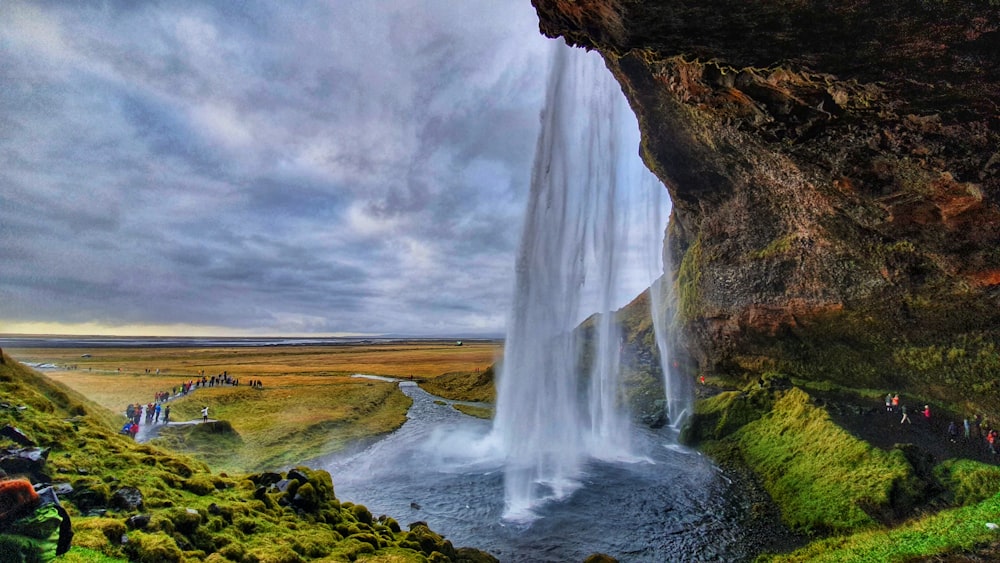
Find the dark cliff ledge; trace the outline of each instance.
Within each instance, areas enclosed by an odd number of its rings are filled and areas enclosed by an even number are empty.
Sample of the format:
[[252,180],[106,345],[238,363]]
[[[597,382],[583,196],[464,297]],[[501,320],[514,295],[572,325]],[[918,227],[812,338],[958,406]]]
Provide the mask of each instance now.
[[773,370],[858,386],[898,388],[988,411],[1000,396],[1000,207],[1000,8],[995,0],[880,2],[701,0],[534,0],[543,34],[601,52],[636,112],[643,135],[642,157],[668,187],[675,206],[670,228],[680,318],[694,369],[732,377]]

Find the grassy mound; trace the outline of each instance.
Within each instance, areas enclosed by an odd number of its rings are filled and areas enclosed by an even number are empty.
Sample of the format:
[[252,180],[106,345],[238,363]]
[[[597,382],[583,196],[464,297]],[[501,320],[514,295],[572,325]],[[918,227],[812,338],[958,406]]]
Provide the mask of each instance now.
[[429,393],[452,400],[484,402],[493,403],[497,397],[494,382],[494,365],[486,369],[479,372],[452,372],[443,374],[435,378],[421,382],[419,386]]
[[951,459],[935,464],[912,445],[904,444],[880,450],[838,426],[813,398],[800,388],[773,388],[770,379],[762,386],[755,384],[741,391],[727,391],[699,402],[690,438],[702,441],[703,449],[724,464],[738,464],[752,469],[780,509],[783,521],[793,530],[815,538],[811,544],[790,554],[761,556],[760,561],[790,562],[811,561],[904,561],[961,554],[974,556],[972,560],[993,560],[1000,555],[1000,535],[985,525],[1000,519],[1000,467],[966,459]]
[[[996,523],[1000,515],[1000,495],[996,495],[980,503],[960,508],[943,511],[935,515],[912,521],[891,530],[873,529],[847,536],[820,540],[790,554],[762,557],[761,561],[776,563],[837,563],[849,561],[905,562],[961,554],[954,561],[995,561],[1000,552],[997,548],[1000,537],[997,532],[987,527],[985,523]],[[941,558],[932,560],[949,561],[954,560]],[[976,551],[983,551],[977,557]]]
[[761,478],[770,495],[782,508],[783,520],[794,530],[809,533],[841,533],[878,524],[877,515],[894,512],[897,507],[908,506],[923,490],[902,450],[885,452],[857,439],[835,425],[823,410],[810,404],[809,396],[801,390],[792,389],[781,393],[769,414],[746,425],[734,434],[733,438],[743,457]]
[[[191,430],[168,429],[157,442],[207,461],[212,469],[220,471],[256,471],[292,465],[303,459],[314,459],[336,451],[353,441],[391,432],[403,424],[412,400],[398,390],[395,384],[365,379],[304,376],[273,377],[270,384],[259,390],[241,386],[204,388],[171,403],[171,419],[179,421],[199,419],[202,406],[208,406],[211,418],[230,421],[235,434],[218,433],[192,434]],[[227,451],[222,457],[211,452]]]
[[[329,473],[301,467],[282,473],[261,473],[246,475],[213,474],[203,462],[150,445],[140,444],[114,432],[118,420],[81,397],[5,356],[0,369],[0,394],[4,399],[4,414],[27,436],[49,452],[44,470],[54,481],[73,487],[61,499],[73,519],[74,547],[66,561],[102,561],[127,559],[142,562],[293,562],[313,560],[346,561],[372,557],[386,561],[492,561],[491,557],[474,550],[456,550],[450,543],[418,522],[405,531],[389,516],[374,517],[364,506],[338,502]],[[0,437],[0,447],[17,447],[12,441]]]

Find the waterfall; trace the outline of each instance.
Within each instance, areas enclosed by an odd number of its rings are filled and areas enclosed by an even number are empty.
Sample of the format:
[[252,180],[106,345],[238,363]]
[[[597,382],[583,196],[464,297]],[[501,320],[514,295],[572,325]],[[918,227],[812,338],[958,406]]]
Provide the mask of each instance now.
[[[598,55],[558,45],[554,51],[531,182],[531,189],[516,266],[515,294],[498,381],[498,397],[491,439],[500,449],[504,459],[505,519],[531,521],[534,508],[548,501],[564,498],[577,489],[587,460],[634,460],[630,445],[631,427],[622,396],[620,357],[623,341],[614,315],[626,286],[621,281],[634,267],[636,248],[628,235],[662,233],[663,224],[645,225],[643,214],[635,210],[648,204],[635,195],[644,184],[638,174],[654,179],[654,191],[664,191],[637,157],[638,129],[619,86]],[[632,297],[656,278],[645,279]],[[646,264],[640,276],[648,275]],[[589,334],[585,343],[580,333]]]
[[[655,338],[658,351],[663,378],[665,397],[665,412],[670,425],[678,434],[693,411],[693,392],[691,380],[683,376],[673,358],[672,343],[670,339],[672,326],[677,309],[674,280],[669,277],[673,271],[666,239],[657,248],[657,252],[662,258],[662,266],[658,273],[659,277],[650,285],[650,313],[653,321]],[[654,200],[648,207],[652,216],[648,219],[651,224],[663,224],[656,199],[662,197],[660,189],[647,191]]]

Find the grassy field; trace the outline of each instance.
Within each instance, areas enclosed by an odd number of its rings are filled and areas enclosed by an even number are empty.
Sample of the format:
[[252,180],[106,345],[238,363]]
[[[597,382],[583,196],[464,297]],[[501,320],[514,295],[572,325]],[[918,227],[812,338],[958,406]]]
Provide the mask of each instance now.
[[398,377],[432,378],[449,372],[485,370],[498,359],[502,345],[491,342],[467,342],[462,347],[449,343],[414,342],[387,344],[325,346],[276,346],[208,348],[8,348],[7,353],[22,362],[51,363],[60,366],[76,366],[77,370],[132,375],[145,375],[147,369],[154,373],[158,368],[161,375],[191,376],[203,369],[208,376],[226,371],[233,377],[248,378],[263,378],[279,375],[350,375],[358,373]]
[[[180,348],[8,349],[7,353],[21,361],[54,364],[65,369],[45,373],[48,377],[67,386],[114,413],[123,413],[128,403],[149,403],[156,392],[170,390],[204,372],[207,377],[224,371],[245,383],[238,386],[204,387],[171,402],[171,421],[199,419],[202,406],[208,406],[211,418],[228,422],[219,433],[189,427],[164,430],[156,442],[193,455],[219,471],[238,472],[282,468],[332,453],[351,443],[398,429],[411,402],[393,383],[347,377],[356,373],[431,380],[446,373],[485,371],[501,351],[497,343],[467,343],[460,347],[450,343],[424,343],[363,345],[211,348]],[[263,381],[263,389],[255,389],[244,384],[252,378]]]

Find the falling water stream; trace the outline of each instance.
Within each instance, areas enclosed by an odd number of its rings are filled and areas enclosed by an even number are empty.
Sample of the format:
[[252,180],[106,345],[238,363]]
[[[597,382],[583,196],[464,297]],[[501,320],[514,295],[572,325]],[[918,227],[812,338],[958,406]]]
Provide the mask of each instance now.
[[[703,456],[675,444],[679,426],[690,411],[692,395],[671,367],[667,333],[671,296],[662,263],[663,189],[637,161],[637,127],[618,86],[598,55],[560,46],[555,49],[516,272],[515,295],[497,387],[494,423],[467,417],[406,381],[400,385],[414,400],[406,424],[396,432],[362,450],[328,461],[339,498],[362,503],[375,513],[390,514],[402,523],[422,520],[457,544],[483,548],[505,561],[575,561],[600,551],[627,561],[740,560],[753,555],[741,517],[747,506],[741,491]],[[619,357],[623,340],[613,315],[628,261],[644,260],[653,287],[653,314],[666,385],[666,410],[672,425],[658,431],[632,426],[621,392]],[[577,328],[593,312],[590,347],[584,349]]]

